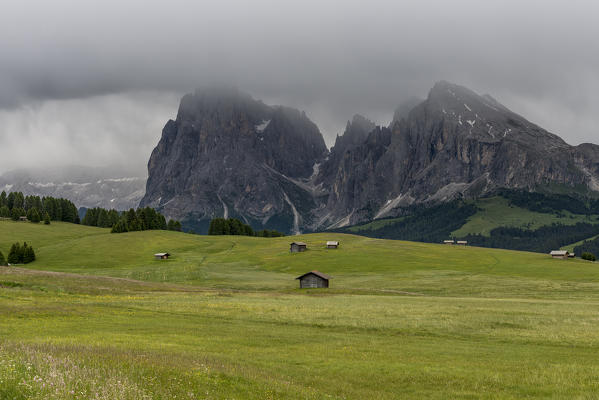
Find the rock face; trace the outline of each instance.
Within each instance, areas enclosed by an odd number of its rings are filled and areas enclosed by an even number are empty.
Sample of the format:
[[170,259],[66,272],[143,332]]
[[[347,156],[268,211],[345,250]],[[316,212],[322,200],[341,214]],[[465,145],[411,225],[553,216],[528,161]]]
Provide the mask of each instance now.
[[535,190],[556,187],[599,191],[599,146],[586,144],[574,147],[509,110],[488,95],[481,96],[461,86],[440,82],[435,85],[426,99],[407,112],[407,106],[399,107],[389,127],[377,127],[364,117],[355,116],[329,152],[318,129],[303,113],[289,108],[268,106],[234,90],[205,90],[183,97],[176,121],[169,121],[149,162],[147,191],[140,205],[155,206],[169,216],[187,221],[187,226],[204,227],[212,217],[236,216],[259,228],[263,227],[292,232],[338,227],[401,213],[401,207],[412,204],[447,201],[461,196],[474,197],[502,187]]
[[310,213],[316,206],[314,192],[309,184],[315,166],[323,160],[328,152],[320,131],[301,111],[283,107],[271,107],[233,89],[207,89],[182,98],[177,120],[166,123],[160,142],[153,152],[148,165],[149,175],[146,194],[140,205],[155,206],[169,217],[185,220],[192,227],[202,231],[212,217],[237,217],[257,228],[279,229],[288,232],[299,232],[300,226],[311,225]]

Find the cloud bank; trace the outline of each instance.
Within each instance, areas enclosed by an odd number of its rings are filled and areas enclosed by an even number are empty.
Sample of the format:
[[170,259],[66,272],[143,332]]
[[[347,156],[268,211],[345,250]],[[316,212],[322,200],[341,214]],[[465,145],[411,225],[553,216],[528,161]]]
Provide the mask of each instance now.
[[284,104],[303,109],[319,125],[330,145],[354,113],[359,113],[387,125],[396,106],[415,95],[423,98],[435,82],[442,79],[465,85],[480,93],[489,93],[507,106],[572,143],[599,141],[599,26],[596,22],[599,6],[595,1],[436,1],[252,1],[85,1],[59,0],[51,2],[25,0],[4,5],[0,20],[0,147],[0,172],[14,166],[56,164],[66,160],[96,164],[120,162],[144,166],[166,120],[176,115],[177,97],[200,86],[218,84],[235,85],[270,104]]

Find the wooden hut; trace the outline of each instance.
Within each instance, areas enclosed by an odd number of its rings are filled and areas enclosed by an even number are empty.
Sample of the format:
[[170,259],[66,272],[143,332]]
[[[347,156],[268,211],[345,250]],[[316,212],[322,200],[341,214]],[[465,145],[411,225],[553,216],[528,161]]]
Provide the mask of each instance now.
[[458,245],[466,246],[468,243],[468,242],[463,240],[459,240],[455,243]]
[[454,245],[455,243],[455,241],[453,240],[444,240],[443,243],[447,245]]
[[568,259],[570,254],[568,251],[564,250],[553,250],[555,251],[551,251],[550,255],[555,259]]
[[290,245],[290,252],[303,252],[307,250],[307,244],[303,242],[292,242]]
[[25,216],[20,216],[19,219],[19,221],[23,222],[27,222],[28,220],[29,219]]
[[157,253],[155,254],[154,255],[155,259],[160,260],[165,260],[169,258],[170,256],[170,254],[168,253]]
[[339,242],[337,241],[327,241],[326,244],[326,248],[329,249],[337,249],[339,246]]
[[328,275],[323,273],[315,270],[304,274],[296,278],[300,281],[300,288],[329,288],[329,280],[333,278]]

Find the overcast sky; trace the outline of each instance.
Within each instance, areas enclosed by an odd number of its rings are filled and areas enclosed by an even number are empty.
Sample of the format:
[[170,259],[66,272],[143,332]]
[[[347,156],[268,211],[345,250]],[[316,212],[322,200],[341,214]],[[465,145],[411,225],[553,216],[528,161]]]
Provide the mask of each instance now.
[[479,93],[489,93],[516,112],[574,144],[599,141],[599,1],[490,1],[461,0],[445,1],[339,1],[309,0],[293,1],[239,0],[235,1],[61,0],[47,1],[3,0],[0,22],[0,173],[16,167],[73,164],[102,165],[115,163],[144,167],[167,119],[175,117],[180,96],[200,86],[218,83],[233,84],[270,104],[284,104],[305,110],[321,129],[329,146],[355,112],[360,113],[380,124],[388,124],[394,108],[404,100],[415,95],[424,98],[433,83],[441,79],[468,86]]

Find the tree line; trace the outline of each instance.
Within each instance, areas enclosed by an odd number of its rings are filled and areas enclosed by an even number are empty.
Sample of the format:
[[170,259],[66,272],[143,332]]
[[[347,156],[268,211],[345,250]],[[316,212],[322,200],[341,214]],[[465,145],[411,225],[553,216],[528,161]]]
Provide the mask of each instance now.
[[111,233],[120,233],[136,231],[153,230],[163,230],[182,231],[181,221],[171,220],[167,222],[165,217],[154,209],[149,207],[135,209],[131,208],[130,210],[123,212],[96,207],[97,208],[88,209],[81,223],[84,225],[108,228],[112,228]]
[[0,254],[0,266],[5,266],[9,264],[13,265],[16,264],[26,264],[35,261],[36,257],[35,254],[34,249],[25,242],[21,246],[21,244],[17,242],[12,245],[6,259],[1,251]]
[[[478,235],[469,235],[463,238],[471,244],[476,246],[496,248],[505,248],[509,249],[545,253],[558,249],[569,244],[574,243],[586,238],[599,234],[599,224],[578,223],[575,225],[570,225],[554,224],[533,230],[510,227],[499,227],[491,230],[489,236]],[[581,252],[575,251],[577,255],[591,247],[587,246]]]
[[236,235],[245,236],[268,237],[278,237],[285,236],[284,234],[275,230],[267,230],[267,229],[256,231],[249,225],[242,222],[238,219],[234,218],[215,218],[210,221],[208,232],[209,235]]
[[583,196],[570,195],[566,194],[549,194],[513,189],[499,189],[494,193],[509,200],[510,204],[533,211],[543,213],[560,213],[567,211],[575,214],[586,215],[599,214],[599,199],[587,198]]
[[349,233],[356,233],[369,237],[437,243],[449,238],[452,232],[458,229],[466,223],[469,217],[475,214],[478,210],[475,205],[466,203],[461,200],[457,200],[430,207],[419,205],[406,208],[405,212],[408,216],[381,221],[386,223],[371,228],[368,224],[363,227],[335,229],[335,231]]
[[30,222],[38,223],[43,220],[47,225],[51,221],[59,221],[75,223],[79,223],[80,221],[76,206],[69,200],[62,198],[31,196],[24,196],[22,192],[13,192],[7,193],[3,190],[0,194],[0,217],[5,218],[10,218],[16,221],[25,216]]
[[574,248],[574,254],[587,254],[586,260],[595,261],[595,255],[599,255],[599,237],[593,239],[589,240],[585,240],[582,244]]

